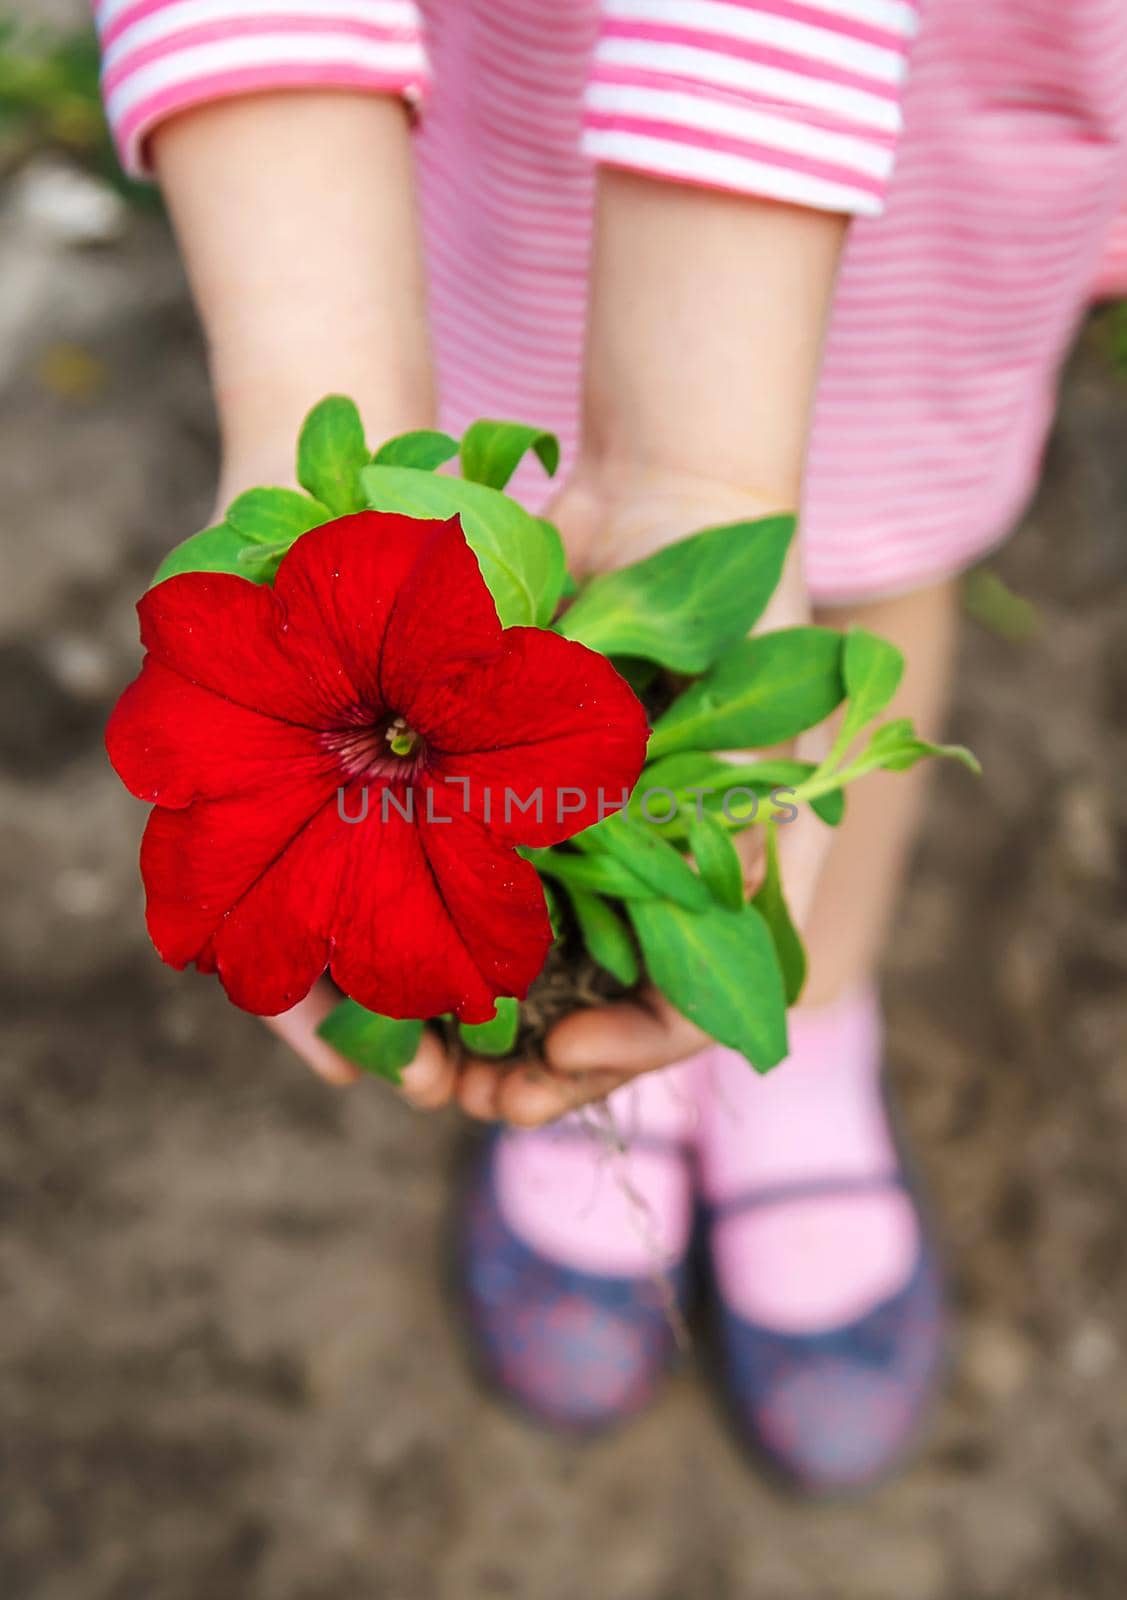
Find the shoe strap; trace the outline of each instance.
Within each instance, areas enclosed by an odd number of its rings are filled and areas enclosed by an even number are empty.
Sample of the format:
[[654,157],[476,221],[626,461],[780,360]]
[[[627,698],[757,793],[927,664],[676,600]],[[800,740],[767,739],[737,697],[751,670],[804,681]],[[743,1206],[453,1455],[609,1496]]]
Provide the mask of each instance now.
[[721,1201],[705,1202],[704,1209],[709,1221],[713,1222],[756,1209],[811,1199],[876,1194],[892,1189],[909,1190],[908,1180],[901,1170],[878,1174],[790,1181],[747,1190]]
[[[691,1140],[670,1135],[628,1132],[623,1135],[623,1150],[626,1155],[636,1152],[666,1155],[681,1160],[688,1160],[693,1152]],[[560,1127],[549,1126],[545,1128],[534,1130],[538,1135],[549,1135],[553,1141],[585,1144],[595,1151],[601,1148],[596,1130],[586,1126],[569,1125]],[[522,1136],[526,1130],[515,1129],[517,1136]]]

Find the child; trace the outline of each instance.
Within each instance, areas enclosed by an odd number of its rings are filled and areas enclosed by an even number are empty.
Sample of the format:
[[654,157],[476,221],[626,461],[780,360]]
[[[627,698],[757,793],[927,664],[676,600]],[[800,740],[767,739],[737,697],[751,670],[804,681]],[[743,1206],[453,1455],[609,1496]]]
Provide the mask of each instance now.
[[[576,567],[610,567],[697,527],[795,504],[803,491],[803,562],[793,561],[768,626],[804,619],[871,626],[905,648],[909,665],[894,713],[939,730],[953,637],[953,577],[1006,533],[1033,487],[1057,376],[1127,177],[1127,13],[1119,1],[930,0],[903,90],[914,0],[377,0],[100,0],[107,105],[127,167],[162,182],[207,334],[223,442],[222,502],[245,485],[289,478],[291,439],[308,404],[330,390],[355,395],[374,439],[437,420],[456,434],[476,415],[521,417],[561,434],[567,475],[553,510]],[[620,1005],[567,1020],[551,1037],[547,1070],[456,1069],[431,1040],[404,1077],[409,1099],[532,1127],[608,1090],[629,1137],[625,1185],[601,1176],[599,1151],[575,1118],[494,1141],[465,1211],[465,1267],[473,1319],[493,1376],[530,1410],[568,1426],[593,1426],[626,1415],[650,1395],[669,1355],[669,1319],[650,1291],[655,1249],[680,1289],[694,1197],[706,1202],[709,1252],[733,1406],[746,1435],[808,1491],[868,1481],[899,1453],[928,1393],[941,1339],[934,1257],[884,1112],[874,972],[920,797],[915,776],[859,785],[829,854],[819,828],[788,837],[787,890],[803,912],[811,971],[787,1063],[765,1081],[667,1011]],[[332,1000],[324,985],[275,1026],[328,1079],[353,1076],[312,1031]],[[417,117],[418,199],[407,130]]]

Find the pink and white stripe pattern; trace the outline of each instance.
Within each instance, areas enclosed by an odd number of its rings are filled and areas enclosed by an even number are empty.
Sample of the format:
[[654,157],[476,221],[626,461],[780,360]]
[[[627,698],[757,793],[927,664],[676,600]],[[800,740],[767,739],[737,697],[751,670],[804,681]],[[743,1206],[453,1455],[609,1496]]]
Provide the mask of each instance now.
[[917,23],[914,0],[676,0],[603,0],[592,74],[585,95],[584,149],[596,159],[686,181],[750,192],[809,206],[863,214],[879,213],[901,123],[899,103],[905,72],[905,51]]
[[[178,107],[257,87],[338,84],[417,95],[427,80],[423,35],[434,84],[418,134],[419,173],[443,425],[456,433],[475,415],[518,416],[559,432],[567,465],[576,447],[594,181],[592,157],[660,176],[782,200],[865,212],[854,225],[841,274],[816,408],[801,527],[813,596],[829,604],[905,590],[965,566],[1005,533],[1034,485],[1059,369],[1127,189],[1127,0],[927,0],[905,90],[897,92],[916,5],[875,0],[419,0],[298,0],[101,0],[108,104],[127,162],[141,169],[144,132]],[[534,465],[517,480],[530,506],[542,504],[546,486]]]
[[418,13],[412,0],[93,0],[103,53],[103,94],[125,170],[140,176],[145,173],[144,139],[153,126],[174,113],[217,98],[272,88],[328,87],[395,92],[417,101],[425,90],[427,72]]
[[[916,0],[602,0],[597,9],[598,31],[584,99],[583,148],[594,159],[673,178],[848,212],[877,213],[892,164],[907,43],[914,29]],[[420,17],[413,0],[94,0],[102,41],[107,109],[128,171],[144,172],[144,137],[162,118],[196,103],[270,87],[337,86],[421,95],[427,75]],[[541,16],[545,45],[574,28],[575,6]]]

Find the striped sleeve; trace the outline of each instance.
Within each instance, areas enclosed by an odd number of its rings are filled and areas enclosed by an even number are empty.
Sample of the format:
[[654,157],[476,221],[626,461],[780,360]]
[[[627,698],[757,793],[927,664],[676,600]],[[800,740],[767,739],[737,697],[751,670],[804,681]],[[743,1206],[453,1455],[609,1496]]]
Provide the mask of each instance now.
[[881,210],[901,123],[900,103],[908,46],[916,28],[918,0],[601,0],[599,30],[584,106],[583,149],[595,160],[663,177],[836,211],[873,215]]
[[395,93],[417,102],[426,90],[427,70],[419,12],[412,0],[94,0],[95,19],[102,46],[102,85],[107,114],[123,166],[133,176],[147,176],[146,137],[158,123],[177,112],[218,98],[275,88],[332,87]]

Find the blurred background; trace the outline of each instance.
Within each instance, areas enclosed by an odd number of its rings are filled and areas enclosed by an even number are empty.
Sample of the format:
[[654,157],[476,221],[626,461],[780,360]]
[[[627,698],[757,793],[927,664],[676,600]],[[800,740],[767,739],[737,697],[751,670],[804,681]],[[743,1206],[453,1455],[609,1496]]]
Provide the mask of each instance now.
[[892,1073],[940,1210],[956,1301],[957,1357],[943,1403],[915,1464],[870,1498],[811,1510],[780,1500],[735,1454],[692,1356],[652,1413],[593,1446],[558,1441],[494,1407],[468,1379],[439,1271],[447,1182],[461,1136],[456,1116],[414,1115],[376,1082],[330,1093],[207,981],[162,969],[145,938],[135,852],[144,814],[115,780],[101,750],[105,714],[138,660],[133,604],[167,547],[203,523],[214,484],[215,442],[199,337],[159,205],[116,178],[97,105],[95,55],[82,0],[9,6],[0,39],[0,1171],[0,1594],[16,1600],[746,1600],[1120,1600],[1127,1591],[1127,892],[1127,311],[1111,305],[1093,313],[1071,362],[1041,494],[1012,543],[970,578],[952,734],[982,756],[983,781],[940,770],[886,973]]

